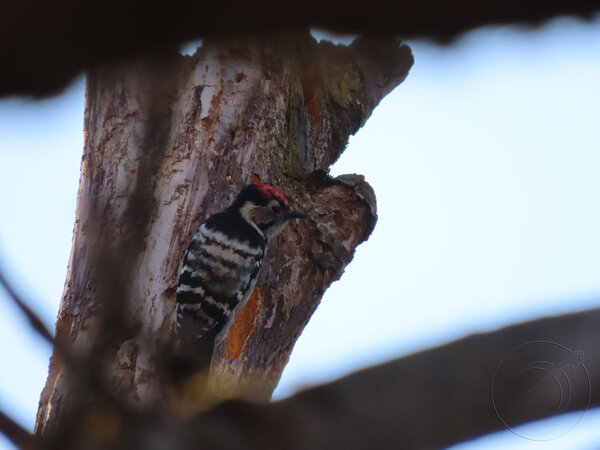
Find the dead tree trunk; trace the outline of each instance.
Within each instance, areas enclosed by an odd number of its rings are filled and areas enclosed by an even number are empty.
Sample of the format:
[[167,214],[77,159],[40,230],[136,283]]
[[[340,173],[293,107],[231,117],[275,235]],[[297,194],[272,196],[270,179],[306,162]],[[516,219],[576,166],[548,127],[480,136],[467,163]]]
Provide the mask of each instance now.
[[97,411],[81,406],[91,384],[80,379],[98,379],[117,397],[138,408],[161,403],[163,394],[156,379],[156,360],[172,334],[178,267],[193,232],[204,219],[228,204],[253,173],[284,191],[292,202],[311,215],[309,220],[290,227],[271,245],[254,294],[223,335],[213,358],[212,385],[233,396],[267,400],[275,387],[295,342],[328,286],[341,276],[357,245],[369,237],[376,220],[375,197],[369,185],[358,175],[330,179],[325,172],[344,150],[349,136],[363,125],[380,99],[405,78],[412,64],[411,50],[392,39],[360,39],[348,47],[316,42],[308,33],[205,42],[193,57],[167,53],[96,70],[88,74],[85,113],[85,141],[72,254],[56,327],[57,341],[70,350],[77,363],[68,367],[56,354],[52,356],[48,380],[41,397],[35,432],[48,434],[66,420],[97,419]]

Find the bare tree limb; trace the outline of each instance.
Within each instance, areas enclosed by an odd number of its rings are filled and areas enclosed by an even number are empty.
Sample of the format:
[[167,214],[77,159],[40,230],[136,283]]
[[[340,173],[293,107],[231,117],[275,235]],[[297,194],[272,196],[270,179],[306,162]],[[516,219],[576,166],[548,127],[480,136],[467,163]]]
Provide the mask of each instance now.
[[[108,442],[77,441],[69,434],[59,441],[61,450],[76,448],[146,450],[151,439],[160,437],[160,448],[187,449],[191,448],[222,449],[241,448],[267,450],[284,448],[294,450],[339,448],[350,449],[378,448],[395,449],[438,449],[496,431],[560,413],[580,411],[582,416],[589,407],[600,406],[600,350],[597,328],[600,318],[600,308],[587,311],[536,320],[487,333],[475,334],[453,342],[348,375],[336,381],[301,392],[287,399],[269,404],[255,404],[243,401],[226,401],[212,410],[183,421],[174,421],[171,415],[143,414],[111,427],[116,431]],[[530,377],[526,368],[537,368]]]
[[[201,415],[170,434],[176,445],[191,447],[200,443],[211,449],[245,448],[252,449],[309,449],[342,448],[346,449],[387,448],[437,449],[520,424],[569,411],[584,411],[589,407],[600,406],[600,349],[598,333],[600,308],[582,312],[532,321],[488,333],[476,334],[442,346],[357,372],[336,381],[301,392],[288,399],[268,405],[254,405],[242,402],[227,402],[208,413]],[[570,393],[557,410],[558,392],[554,380],[547,377],[549,372],[541,370],[531,379],[520,379],[519,373],[532,362],[548,362],[569,372]],[[568,364],[560,364],[569,354],[584,358],[569,371]]]
[[450,2],[443,0],[401,1],[376,0],[367,2],[357,0],[324,2],[312,0],[298,0],[291,3],[268,0],[248,2],[237,0],[214,2],[183,1],[150,3],[137,0],[111,0],[95,3],[92,9],[87,3],[73,0],[51,3],[41,0],[27,2],[5,2],[0,15],[0,60],[2,64],[0,75],[0,96],[12,94],[48,95],[62,88],[75,76],[84,70],[137,55],[150,48],[175,46],[194,39],[222,36],[317,27],[337,32],[362,34],[385,33],[404,38],[430,38],[445,42],[470,29],[490,24],[524,24],[535,26],[555,16],[566,15],[589,18],[600,9],[599,0],[495,0],[491,1],[465,0]]

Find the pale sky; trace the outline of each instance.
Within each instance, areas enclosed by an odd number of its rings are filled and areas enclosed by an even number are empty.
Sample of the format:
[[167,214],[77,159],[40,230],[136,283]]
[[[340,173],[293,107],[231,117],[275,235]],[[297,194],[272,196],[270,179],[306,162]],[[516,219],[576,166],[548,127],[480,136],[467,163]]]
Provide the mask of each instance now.
[[[363,366],[447,342],[473,332],[491,330],[526,319],[594,307],[600,304],[600,210],[597,205],[600,186],[600,129],[597,116],[600,103],[600,20],[587,24],[561,18],[535,33],[512,29],[485,29],[468,34],[453,47],[441,48],[421,42],[411,43],[416,63],[405,82],[385,98],[333,168],[333,174],[356,172],[365,174],[377,193],[379,221],[369,241],[362,245],[340,281],[330,288],[297,344],[275,395],[277,399],[312,384],[332,379]],[[82,144],[83,81],[81,77],[62,96],[41,102],[0,100],[0,263],[52,330],[63,286],[71,241]],[[0,406],[31,428],[46,373],[50,347],[31,334],[22,318],[0,293],[0,360],[6,364],[0,375]],[[512,448],[527,449],[591,449],[600,446],[599,411],[588,411],[580,422],[562,437],[538,443],[505,431],[456,448],[463,450]],[[524,433],[544,437],[560,422],[542,421]],[[11,447],[0,436],[0,450]],[[572,416],[553,420],[572,423]]]

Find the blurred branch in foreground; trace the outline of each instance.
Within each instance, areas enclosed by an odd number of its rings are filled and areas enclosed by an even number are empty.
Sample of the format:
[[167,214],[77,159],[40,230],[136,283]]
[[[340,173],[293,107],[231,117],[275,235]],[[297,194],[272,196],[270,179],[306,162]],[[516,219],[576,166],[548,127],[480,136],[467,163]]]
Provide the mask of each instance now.
[[[555,414],[578,410],[584,413],[587,408],[600,405],[600,387],[589,380],[600,380],[600,348],[597,336],[600,308],[579,313],[541,319],[509,327],[493,332],[473,335],[454,342],[351,374],[339,380],[301,392],[288,399],[267,405],[259,405],[235,401],[225,403],[213,410],[176,427],[164,427],[163,436],[168,436],[171,448],[190,448],[202,444],[211,449],[247,448],[256,449],[321,449],[334,447],[348,449],[381,448],[402,448],[421,449],[440,448]],[[559,392],[555,383],[562,372],[569,375],[570,391],[556,410]],[[524,368],[543,361],[555,370],[539,371],[531,378],[519,379]],[[135,448],[142,448],[143,434],[134,438]],[[573,355],[585,357],[577,364],[571,364]]]
[[[79,396],[94,395],[101,399],[102,403],[110,405],[113,409],[121,414],[127,414],[127,408],[112,392],[101,377],[101,372],[90,371],[88,367],[95,367],[96,355],[92,352],[77,356],[63,343],[54,338],[41,319],[26,303],[19,295],[0,269],[0,285],[5,289],[9,298],[26,317],[31,328],[52,346],[57,358],[64,364],[68,371],[68,378],[74,382],[72,386]],[[0,411],[0,429],[11,441],[20,448],[37,448],[41,441],[36,438],[6,414]]]
[[0,285],[2,285],[10,298],[17,307],[26,317],[31,327],[42,337],[49,343],[54,346],[54,336],[50,332],[41,319],[21,298],[5,277],[0,269]]
[[[119,423],[119,433],[111,436],[109,448],[116,443],[128,442],[129,448],[143,449],[147,432],[159,433],[171,448],[186,448],[206,442],[212,448],[324,448],[331,442],[345,448],[387,447],[438,448],[558,413],[581,410],[600,405],[600,387],[590,381],[600,379],[600,348],[597,344],[597,325],[600,320],[600,308],[578,313],[537,320],[487,333],[473,335],[446,345],[402,358],[349,375],[337,381],[301,392],[288,399],[268,405],[253,404],[239,401],[226,402],[211,411],[175,425],[161,414],[111,412],[110,419]],[[55,448],[59,441],[66,449],[99,443],[79,441],[80,430],[65,427],[48,442],[39,441],[6,414],[0,411],[0,430],[19,448]],[[27,316],[33,328],[52,343],[52,337],[38,317],[19,297],[1,273],[0,281],[14,302]],[[567,377],[568,397],[561,399],[557,409],[556,386],[559,373]],[[534,379],[518,380],[518,376],[534,362],[539,370]],[[550,376],[556,377],[546,387],[542,383]],[[100,397],[97,402],[109,401]]]
[[[197,39],[319,27],[333,32],[357,34],[388,34],[406,39],[430,38],[444,43],[471,29],[487,25],[514,24],[536,26],[553,17],[567,15],[590,19],[599,9],[600,2],[596,0],[495,0],[491,1],[463,0],[451,2],[442,0],[400,1],[375,0],[369,2],[354,0],[319,2],[312,0],[299,0],[288,2],[230,0],[225,2],[203,2],[191,1],[142,3],[136,0],[127,0],[96,2],[92,8],[85,2],[72,1],[53,3],[36,0],[28,2],[5,2],[0,19],[0,29],[3,37],[0,41],[0,60],[4,63],[0,76],[0,95],[49,95],[61,89],[75,76],[84,70],[137,55],[148,49],[175,46]],[[132,19],[133,11],[144,11]]]
[[34,436],[1,410],[0,411],[0,432],[4,434],[8,439],[11,442],[20,449],[24,449],[31,450],[37,448],[37,443]]
[[[573,314],[541,319],[509,327],[493,332],[473,335],[454,342],[351,374],[339,380],[301,392],[287,399],[269,404],[255,404],[239,401],[228,401],[208,412],[179,423],[168,415],[142,413],[127,418],[127,422],[112,424],[110,439],[82,442],[75,439],[79,430],[70,428],[48,448],[78,448],[113,448],[147,449],[149,436],[160,437],[161,447],[178,449],[203,447],[214,449],[246,448],[251,449],[310,449],[330,448],[332,443],[344,449],[378,448],[410,448],[417,449],[440,448],[530,421],[569,411],[585,411],[588,407],[600,405],[600,388],[590,380],[600,380],[600,348],[597,344],[597,325],[600,318],[600,308]],[[560,407],[556,409],[556,380],[547,380],[560,373],[568,375],[570,390]],[[523,368],[544,362],[557,370],[538,372],[534,379],[518,380]],[[112,423],[100,414],[99,424]],[[13,432],[11,428],[4,426],[3,433]],[[510,412],[501,405],[511,404]]]

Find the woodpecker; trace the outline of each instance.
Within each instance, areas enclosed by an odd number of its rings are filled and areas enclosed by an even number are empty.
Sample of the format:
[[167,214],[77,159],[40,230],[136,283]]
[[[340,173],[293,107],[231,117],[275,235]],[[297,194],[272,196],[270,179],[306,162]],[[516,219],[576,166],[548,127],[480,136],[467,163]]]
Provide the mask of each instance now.
[[176,334],[180,353],[195,361],[194,369],[209,368],[216,337],[232,316],[237,306],[245,303],[254,288],[259,270],[266,252],[268,243],[291,219],[307,217],[305,214],[290,207],[284,194],[270,185],[258,183],[246,186],[228,208],[208,218],[196,231],[185,255],[180,271],[176,297],[177,306]]

